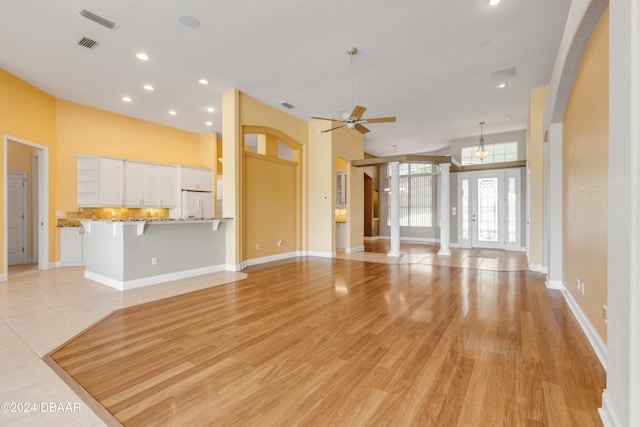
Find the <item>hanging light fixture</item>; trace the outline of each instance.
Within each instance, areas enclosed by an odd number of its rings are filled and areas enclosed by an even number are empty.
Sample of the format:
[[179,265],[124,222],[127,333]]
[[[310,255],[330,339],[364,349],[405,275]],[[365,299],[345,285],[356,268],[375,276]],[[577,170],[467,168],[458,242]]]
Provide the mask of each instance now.
[[474,154],[475,156],[476,157],[482,161],[487,157],[488,157],[489,153],[486,149],[485,147],[483,135],[483,125],[486,123],[483,121],[479,123],[481,128],[481,133],[478,148]]

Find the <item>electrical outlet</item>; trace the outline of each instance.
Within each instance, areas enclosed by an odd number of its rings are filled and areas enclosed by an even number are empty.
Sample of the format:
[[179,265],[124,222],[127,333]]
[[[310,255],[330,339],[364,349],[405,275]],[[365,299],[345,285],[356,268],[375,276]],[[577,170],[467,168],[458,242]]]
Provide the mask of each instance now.
[[602,316],[605,323],[609,323],[607,321],[608,309],[606,304],[604,304],[602,310]]
[[581,281],[581,289],[580,289],[582,294],[584,295],[585,291],[584,283],[585,282]]
[[157,256],[156,258],[155,256],[151,258],[151,265],[157,265],[158,259],[157,261]]
[[283,242],[282,240],[278,240],[277,242],[277,246],[280,247],[282,246]]
[[576,286],[580,291],[581,287],[581,283],[579,277],[576,277]]
[[260,245],[258,244],[256,244],[256,250],[259,250],[260,249]]

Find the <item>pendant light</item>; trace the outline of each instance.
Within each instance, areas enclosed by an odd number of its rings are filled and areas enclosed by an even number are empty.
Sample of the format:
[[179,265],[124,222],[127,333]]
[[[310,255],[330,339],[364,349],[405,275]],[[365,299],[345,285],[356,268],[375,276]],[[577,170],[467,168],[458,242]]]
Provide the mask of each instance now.
[[481,133],[478,148],[474,154],[475,156],[476,157],[482,161],[487,157],[488,157],[489,153],[486,149],[485,147],[483,135],[483,125],[486,123],[483,121],[479,123],[481,128]]

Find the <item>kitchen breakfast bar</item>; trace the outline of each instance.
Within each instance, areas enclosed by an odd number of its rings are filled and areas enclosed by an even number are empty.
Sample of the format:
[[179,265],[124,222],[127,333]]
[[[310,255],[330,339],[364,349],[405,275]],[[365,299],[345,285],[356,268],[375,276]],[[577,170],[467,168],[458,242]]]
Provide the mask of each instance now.
[[84,228],[84,249],[85,277],[120,290],[126,290],[225,270],[225,225],[223,219],[204,219],[124,220],[84,220],[80,220]]

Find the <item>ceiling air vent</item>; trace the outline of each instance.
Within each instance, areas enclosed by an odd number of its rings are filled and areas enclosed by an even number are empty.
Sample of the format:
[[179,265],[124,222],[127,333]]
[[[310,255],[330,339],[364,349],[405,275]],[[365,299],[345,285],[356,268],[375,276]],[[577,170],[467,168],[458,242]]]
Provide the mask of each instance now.
[[282,102],[280,105],[288,109],[292,109],[295,108],[293,105],[287,102]]
[[116,24],[109,20],[84,9],[80,10],[80,15],[86,18],[103,26],[112,30],[116,28],[117,26]]
[[86,37],[84,37],[77,43],[81,46],[91,49],[95,48],[98,44],[98,42],[94,40],[90,39]]

